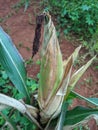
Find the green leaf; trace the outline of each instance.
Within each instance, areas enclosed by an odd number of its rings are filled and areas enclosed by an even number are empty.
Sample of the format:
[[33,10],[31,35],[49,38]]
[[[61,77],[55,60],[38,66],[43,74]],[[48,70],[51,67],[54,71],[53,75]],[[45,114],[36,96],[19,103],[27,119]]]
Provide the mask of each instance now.
[[29,95],[26,85],[26,72],[23,60],[19,53],[13,44],[11,38],[4,32],[2,28],[0,28],[0,62],[3,66],[6,71],[7,74],[12,82],[18,90],[20,92],[24,94],[24,96],[26,96],[29,101]]
[[5,121],[2,117],[1,115],[0,117],[0,126],[4,124]]
[[2,77],[5,81],[8,77],[5,71],[3,71],[2,73]]
[[66,114],[68,107],[69,104],[66,102],[64,102],[62,106],[60,117],[56,127],[55,130],[63,130],[63,127],[66,116]]
[[89,98],[87,99],[95,103],[97,107],[98,105],[98,98]]
[[96,114],[98,115],[98,109],[93,109],[80,106],[75,107],[74,109],[67,111],[65,121],[65,125],[73,125],[77,123],[78,123],[83,120],[87,117],[91,115]]
[[[93,99],[94,98],[86,98],[83,96],[73,91],[71,91],[70,95],[71,93],[73,97],[72,98],[76,97],[74,98],[79,98],[84,100],[89,103],[98,107],[98,103],[97,98]],[[96,100],[95,101],[95,99],[96,99]]]
[[94,21],[92,20],[90,15],[87,15],[86,19],[86,23],[89,25],[93,25],[94,23]]
[[25,4],[24,13],[26,11],[30,3],[30,0],[25,0]]
[[87,5],[84,5],[81,7],[83,11],[88,11],[91,7]]

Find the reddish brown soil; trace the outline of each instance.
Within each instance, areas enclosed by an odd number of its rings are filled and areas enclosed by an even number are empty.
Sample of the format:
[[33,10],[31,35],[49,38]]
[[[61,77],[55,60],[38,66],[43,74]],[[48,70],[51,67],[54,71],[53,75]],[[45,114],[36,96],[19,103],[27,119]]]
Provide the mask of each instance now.
[[[34,36],[35,24],[35,15],[39,12],[41,12],[41,8],[39,2],[40,1],[33,1],[32,3],[25,13],[24,12],[24,7],[22,7],[18,9],[12,8],[19,0],[9,0],[3,1],[5,0],[0,0],[0,21],[3,17],[3,22],[0,22],[0,27],[1,25],[4,29],[11,37],[14,43],[25,60],[29,60],[32,55],[32,45]],[[77,85],[76,87],[76,91],[86,97],[98,97],[98,70],[97,68],[96,70],[94,65],[92,65],[83,76],[80,81]],[[63,38],[63,39],[60,40],[60,45],[63,56],[64,60],[65,59],[73,52],[76,47],[74,46],[73,46],[72,42],[69,41]],[[39,71],[39,66],[37,65],[36,64],[37,59],[39,59],[39,54],[38,54],[34,57],[33,62],[33,63],[27,66],[27,72],[29,76],[35,78],[37,74]],[[84,105],[85,103],[79,100],[75,100],[74,103],[74,105]],[[92,126],[90,123],[90,126],[91,130],[98,130],[98,128],[94,126],[92,121]],[[83,52],[85,51],[81,51],[80,54],[83,55]],[[75,69],[77,68],[76,66]]]

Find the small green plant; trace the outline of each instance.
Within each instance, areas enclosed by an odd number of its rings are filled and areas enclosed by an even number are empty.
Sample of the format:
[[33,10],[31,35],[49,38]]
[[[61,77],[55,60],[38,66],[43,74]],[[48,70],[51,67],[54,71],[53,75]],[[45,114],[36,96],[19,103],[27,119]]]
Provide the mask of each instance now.
[[30,3],[30,0],[20,0],[18,3],[13,6],[13,8],[14,8],[18,11],[23,5],[24,7],[24,13],[26,11]]
[[79,0],[81,1],[75,1],[77,0],[73,1],[71,0],[70,2],[67,0],[60,0],[62,1],[56,0],[48,0],[43,2],[45,7],[46,7],[45,10],[49,10],[56,18],[56,22],[58,22],[58,26],[61,28],[63,28],[64,33],[67,34],[69,32],[76,34],[74,35],[79,35],[80,38],[81,36],[85,39],[87,40],[91,38],[91,37],[96,31],[96,29],[98,25],[98,16],[97,18],[98,10],[98,1],[96,0],[92,1],[92,0],[85,1]]
[[[5,71],[4,70],[4,69],[1,65],[0,63],[0,87],[4,86],[5,84],[9,83],[9,80],[7,75]],[[1,92],[1,87],[0,90]]]
[[96,66],[96,69],[98,69],[98,66]]
[[78,70],[72,74],[72,68],[75,61],[78,55],[81,46],[77,48],[67,60],[63,61],[57,37],[55,28],[50,16],[48,13],[44,13],[44,14],[40,16],[44,19],[44,41],[42,45],[41,56],[40,70],[39,79],[39,83],[38,83],[30,78],[28,80],[25,67],[24,62],[22,58],[17,50],[13,44],[11,38],[4,32],[2,28],[0,28],[0,62],[4,68],[7,74],[2,73],[4,79],[9,78],[18,91],[18,94],[14,89],[14,96],[7,96],[5,92],[5,94],[0,93],[0,111],[1,125],[2,123],[1,129],[11,129],[15,130],[22,129],[22,130],[29,129],[35,130],[37,128],[41,130],[52,130],[50,129],[57,130],[69,130],[70,128],[74,128],[84,122],[90,120],[88,119],[95,116],[97,120],[98,113],[98,109],[84,107],[82,106],[78,106],[70,110],[68,109],[71,102],[74,98],[79,98],[96,106],[98,106],[97,98],[86,98],[79,94],[74,91],[74,88],[77,82],[83,74],[91,64],[95,57],[94,57],[84,65]]
[[0,18],[0,23],[1,23],[5,20],[3,18]]

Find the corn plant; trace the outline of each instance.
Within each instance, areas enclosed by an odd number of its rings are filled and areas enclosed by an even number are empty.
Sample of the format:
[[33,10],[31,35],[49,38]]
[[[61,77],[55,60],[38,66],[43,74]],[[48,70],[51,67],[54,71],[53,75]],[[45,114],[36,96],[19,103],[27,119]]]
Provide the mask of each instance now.
[[[75,127],[80,124],[89,120],[89,118],[93,117],[97,120],[98,111],[97,107],[96,109],[92,108],[87,108],[82,106],[78,106],[70,110],[68,109],[70,104],[69,100],[76,98],[78,98],[90,103],[96,106],[98,106],[97,100],[98,100],[97,98],[86,98],[80,95],[74,91],[74,88],[77,82],[83,74],[91,64],[95,57],[94,57],[84,65],[78,70],[72,74],[72,68],[75,61],[79,53],[81,46],[75,49],[75,50],[68,59],[63,61],[61,52],[58,40],[56,35],[56,31],[50,15],[46,12],[44,15],[44,38],[41,51],[41,60],[40,71],[39,86],[37,92],[32,96],[36,99],[33,103],[31,102],[32,98],[30,94],[26,85],[26,82],[27,76],[25,67],[24,62],[21,56],[18,51],[15,47],[10,37],[6,34],[2,28],[0,28],[0,62],[4,68],[11,81],[17,89],[18,91],[24,95],[24,98],[20,100],[17,100],[4,94],[0,93],[0,114],[3,115],[2,110],[6,109],[7,108],[13,108],[17,110],[29,119],[31,123],[36,125],[38,129],[43,130],[69,130]],[[14,125],[13,125],[12,121],[7,117],[5,118],[6,122],[8,126],[9,126],[11,130],[18,130],[19,128],[18,124]]]

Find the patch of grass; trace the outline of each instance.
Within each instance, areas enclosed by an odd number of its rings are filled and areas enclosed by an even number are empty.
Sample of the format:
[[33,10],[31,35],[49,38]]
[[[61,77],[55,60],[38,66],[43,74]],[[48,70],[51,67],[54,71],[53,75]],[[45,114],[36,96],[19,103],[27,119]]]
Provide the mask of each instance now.
[[0,18],[0,22],[1,24],[4,20],[4,18]]
[[34,63],[33,62],[32,58],[29,58],[29,59],[25,61],[26,66],[27,65],[30,64]]
[[13,12],[8,12],[8,14],[1,18],[0,19],[0,23],[3,23],[4,22],[13,15]]
[[27,51],[30,51],[30,48],[29,47],[25,47]]
[[41,63],[42,62],[38,59],[36,62],[37,65],[40,65]]
[[87,83],[89,87],[92,86],[93,82],[93,80],[92,76],[87,77],[89,78],[84,79],[86,83],[86,85]]
[[18,45],[19,48],[23,47],[23,42],[19,42]]
[[95,68],[98,69],[98,65],[97,64]]
[[20,0],[19,2],[12,6],[12,8],[13,8],[17,11],[19,11],[20,8],[24,6],[24,12],[25,12],[30,4],[30,0]]
[[24,43],[20,41],[17,46],[18,50],[20,48],[24,48],[28,51],[30,51],[30,48],[24,45]]
[[5,29],[8,34],[12,33],[11,32],[11,28],[8,27]]

